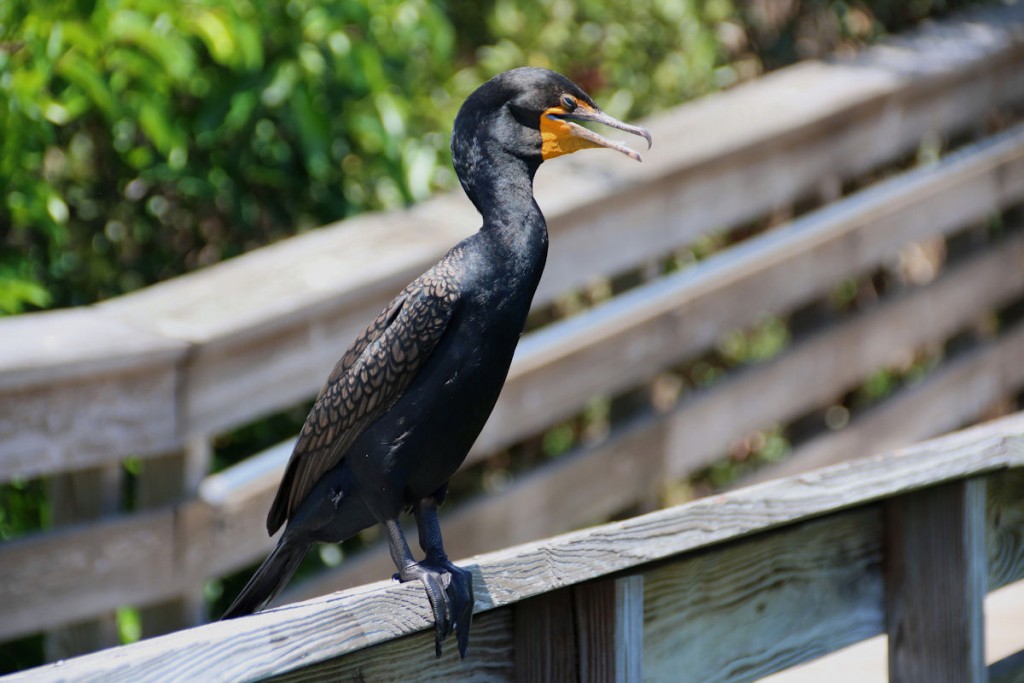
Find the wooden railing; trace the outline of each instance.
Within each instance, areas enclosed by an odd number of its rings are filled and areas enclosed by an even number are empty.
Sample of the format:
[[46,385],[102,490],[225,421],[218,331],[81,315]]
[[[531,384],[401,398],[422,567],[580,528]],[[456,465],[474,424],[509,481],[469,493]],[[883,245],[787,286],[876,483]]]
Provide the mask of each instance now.
[[[936,435],[1006,409],[1024,385],[1024,328],[1013,314],[994,325],[994,313],[1016,307],[1024,296],[1024,227],[1014,208],[1024,203],[1024,127],[1007,127],[991,136],[987,125],[1013,119],[1024,98],[1024,7],[1015,4],[936,24],[846,61],[804,63],[649,121],[656,145],[642,165],[598,153],[544,165],[536,183],[552,231],[549,264],[538,294],[539,308],[598,279],[639,271],[648,280],[617,297],[525,335],[497,409],[467,462],[470,466],[579,414],[595,396],[613,397],[645,386],[713,348],[725,335],[771,316],[806,312],[848,279],[856,279],[927,247],[945,246],[950,260],[931,259],[935,274],[907,279],[895,292],[853,314],[818,316],[814,333],[796,332],[780,356],[734,369],[668,405],[648,406],[610,424],[608,433],[520,476],[499,491],[445,511],[442,521],[452,556],[461,557],[562,533],[649,503],[661,486],[712,464],[750,432],[789,423],[829,406],[877,372],[979,327],[978,341],[959,354],[938,354],[929,374],[838,428],[804,442],[770,474],[810,468]],[[467,200],[451,195],[402,212],[359,217],[94,307],[0,319],[0,480],[46,478],[53,506],[53,528],[0,544],[0,639],[57,629],[52,656],[109,644],[114,608],[144,605],[143,631],[156,633],[201,619],[202,582],[257,562],[271,546],[262,524],[289,450],[288,442],[217,474],[208,474],[213,437],[311,397],[350,339],[399,288],[478,222]],[[386,551],[373,547],[333,571],[290,590],[285,599],[303,598],[391,575]],[[778,224],[675,273],[653,278],[658,265],[709,233],[734,233],[772,216]],[[142,459],[134,510],[123,512],[121,462]],[[961,141],[956,151],[928,164],[910,164],[917,151],[943,139]],[[486,614],[476,641],[486,643],[489,619]]]
[[831,467],[636,517],[472,558],[461,563],[473,572],[478,610],[468,657],[460,662],[454,646],[435,660],[430,609],[420,586],[383,582],[232,621],[213,624],[26,672],[25,680],[51,681],[336,680],[453,681],[751,681],[882,633],[888,633],[890,678],[897,681],[1012,681],[1024,676],[1024,651],[986,668],[984,659],[983,602],[986,592],[1024,578],[1024,413],[1011,417],[899,451]]

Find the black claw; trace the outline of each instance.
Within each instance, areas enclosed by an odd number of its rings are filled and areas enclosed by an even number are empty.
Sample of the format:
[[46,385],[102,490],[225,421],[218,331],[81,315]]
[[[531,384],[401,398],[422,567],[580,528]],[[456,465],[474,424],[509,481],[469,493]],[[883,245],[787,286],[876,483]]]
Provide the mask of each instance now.
[[455,632],[460,658],[464,659],[467,650],[474,606],[474,598],[471,573],[448,562],[433,564],[424,562],[411,565],[394,575],[395,579],[404,582],[418,579],[423,583],[433,614],[435,625],[435,653],[438,658],[442,653],[442,642]]
[[451,600],[453,580],[452,575],[446,570],[429,566],[424,563],[417,563],[406,568],[396,575],[397,579],[403,582],[411,581],[418,578],[424,586],[433,615],[435,626],[435,655],[440,658],[442,652],[442,642],[454,632],[456,613]]
[[446,573],[449,578],[449,584],[446,590],[453,619],[452,628],[455,632],[460,659],[464,659],[467,650],[472,622],[473,610],[475,605],[471,572],[449,563],[445,563]]

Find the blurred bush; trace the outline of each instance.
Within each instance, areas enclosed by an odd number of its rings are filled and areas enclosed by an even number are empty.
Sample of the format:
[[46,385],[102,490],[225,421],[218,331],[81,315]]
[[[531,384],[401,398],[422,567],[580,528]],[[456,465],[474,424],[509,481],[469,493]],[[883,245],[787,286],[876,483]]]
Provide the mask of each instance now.
[[4,210],[0,217],[0,309],[11,313],[29,306],[72,305],[99,300],[230,256],[289,234],[369,208],[391,207],[428,195],[444,153],[444,129],[450,105],[442,85],[450,71],[454,34],[442,10],[427,0],[374,0],[259,2],[229,0],[171,3],[155,0],[6,0],[0,4],[0,163]]
[[[636,0],[630,3],[617,3],[604,0],[492,0],[483,18],[485,41],[474,47],[473,65],[456,76],[458,94],[467,94],[484,77],[524,64],[543,66],[565,73],[598,99],[602,107],[614,115],[635,117],[666,108],[736,80],[730,73],[728,47],[719,38],[718,29],[736,15],[732,0]],[[451,13],[460,35],[470,34],[470,28],[459,25],[472,15],[466,2],[465,7]]]
[[570,75],[617,117],[641,116],[798,59],[858,44],[964,0],[838,2],[827,0],[646,0],[618,4],[603,0],[278,0],[201,0],[177,4],[154,0],[6,0],[0,4],[0,266],[0,313],[93,302],[229,257],[287,235],[368,209],[396,207],[453,184],[447,157],[447,133],[458,102],[486,77],[520,64],[548,66]]

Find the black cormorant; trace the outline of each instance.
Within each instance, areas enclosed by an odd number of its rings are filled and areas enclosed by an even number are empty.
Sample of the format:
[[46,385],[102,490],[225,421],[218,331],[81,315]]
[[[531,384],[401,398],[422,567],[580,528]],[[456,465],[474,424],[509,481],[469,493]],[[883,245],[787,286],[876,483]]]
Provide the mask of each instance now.
[[[436,510],[446,496],[448,480],[459,467],[490,414],[504,382],[547,256],[548,238],[545,220],[533,196],[533,178],[542,161],[589,147],[609,147],[640,161],[637,153],[578,124],[593,121],[651,139],[647,130],[621,122],[602,112],[582,89],[560,74],[546,69],[523,67],[495,76],[468,97],[456,117],[451,147],[455,169],[462,186],[484,219],[481,229],[452,248],[438,263],[406,287],[357,338],[329,375],[301,431],[268,516],[267,527],[270,535],[288,523],[277,545],[227,611],[223,618],[242,616],[262,608],[282,589],[314,542],[342,542],[375,523],[383,524],[400,581],[421,580],[435,617],[436,652],[440,656],[442,640],[455,631],[460,655],[465,656],[474,605],[471,573],[451,563],[444,550]],[[425,560],[416,562],[397,520],[404,509],[414,512]]]

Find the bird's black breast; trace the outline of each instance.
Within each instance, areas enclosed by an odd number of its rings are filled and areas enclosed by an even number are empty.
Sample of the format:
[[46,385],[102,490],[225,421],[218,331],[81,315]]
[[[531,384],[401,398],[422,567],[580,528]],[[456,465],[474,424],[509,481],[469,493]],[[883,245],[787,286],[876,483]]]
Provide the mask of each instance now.
[[355,442],[346,458],[363,485],[378,492],[388,488],[397,507],[434,492],[458,469],[491,413],[504,382],[522,329],[539,274],[531,274],[529,281],[522,282],[523,273],[509,269],[510,259],[496,260],[492,246],[478,234],[454,248],[442,263],[454,281],[450,285],[460,293],[457,307],[445,333],[427,363],[395,405]]

